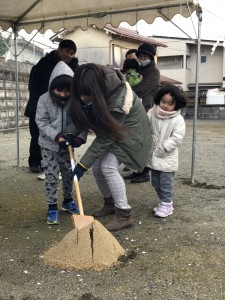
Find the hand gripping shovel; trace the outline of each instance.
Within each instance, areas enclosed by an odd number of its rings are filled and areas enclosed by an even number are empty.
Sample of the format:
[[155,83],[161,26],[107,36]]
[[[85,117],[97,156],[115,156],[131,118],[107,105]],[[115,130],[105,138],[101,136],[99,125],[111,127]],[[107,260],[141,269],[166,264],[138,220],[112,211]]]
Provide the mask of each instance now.
[[[80,215],[78,215],[72,214],[72,218],[74,226],[77,230],[79,230],[93,223],[94,219],[94,217],[92,216],[85,216],[84,214],[82,202],[80,192],[77,175],[76,177],[76,174],[74,177],[74,185],[76,193],[77,201],[80,213]],[[70,158],[72,170],[74,170],[75,166],[75,162],[71,145],[68,146]]]

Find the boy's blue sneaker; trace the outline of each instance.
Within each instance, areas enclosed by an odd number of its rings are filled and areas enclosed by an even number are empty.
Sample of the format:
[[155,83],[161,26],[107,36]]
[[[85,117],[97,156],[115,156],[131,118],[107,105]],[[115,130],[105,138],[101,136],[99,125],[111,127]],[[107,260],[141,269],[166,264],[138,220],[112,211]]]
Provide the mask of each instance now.
[[47,223],[47,224],[52,225],[56,225],[60,223],[59,221],[58,212],[57,210],[50,210],[49,212],[48,210]]
[[64,211],[68,211],[73,214],[79,214],[79,209],[75,203],[76,202],[73,201],[69,202],[65,204],[63,202],[61,209]]

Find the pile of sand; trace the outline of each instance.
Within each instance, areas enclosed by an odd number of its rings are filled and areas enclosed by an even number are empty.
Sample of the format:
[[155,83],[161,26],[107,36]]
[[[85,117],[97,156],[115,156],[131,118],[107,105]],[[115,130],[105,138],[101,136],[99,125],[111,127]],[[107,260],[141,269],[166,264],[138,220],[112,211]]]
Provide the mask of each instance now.
[[49,265],[57,266],[63,268],[71,268],[79,270],[83,269],[92,268],[98,270],[114,265],[118,260],[119,256],[125,255],[125,251],[111,233],[100,223],[96,219],[92,224],[80,230],[74,229],[67,234],[62,240],[62,241],[56,244],[49,250],[44,253],[43,258],[45,263]]

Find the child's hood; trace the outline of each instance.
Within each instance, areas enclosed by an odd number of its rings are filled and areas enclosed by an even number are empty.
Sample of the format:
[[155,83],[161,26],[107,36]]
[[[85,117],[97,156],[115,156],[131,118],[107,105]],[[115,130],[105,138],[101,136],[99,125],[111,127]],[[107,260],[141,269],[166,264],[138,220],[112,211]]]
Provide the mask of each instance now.
[[57,63],[52,72],[50,77],[49,84],[49,88],[50,88],[52,81],[57,77],[63,75],[67,75],[71,77],[75,76],[74,75],[74,73],[71,69],[65,62],[61,61]]

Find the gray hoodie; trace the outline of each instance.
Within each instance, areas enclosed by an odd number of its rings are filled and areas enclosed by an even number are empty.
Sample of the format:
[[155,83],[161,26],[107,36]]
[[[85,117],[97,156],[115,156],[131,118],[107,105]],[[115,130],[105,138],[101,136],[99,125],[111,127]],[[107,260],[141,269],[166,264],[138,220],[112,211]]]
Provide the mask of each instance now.
[[[62,107],[53,102],[48,91],[42,95],[39,99],[37,107],[36,118],[36,122],[39,129],[39,146],[57,152],[59,151],[59,146],[55,139],[58,133],[66,134],[68,127],[71,123],[71,120],[69,116],[68,109],[68,104]],[[61,75],[67,75],[73,77],[74,73],[68,65],[60,60],[54,68],[49,81],[49,87],[55,78]],[[80,137],[86,140],[86,136],[80,135]]]

